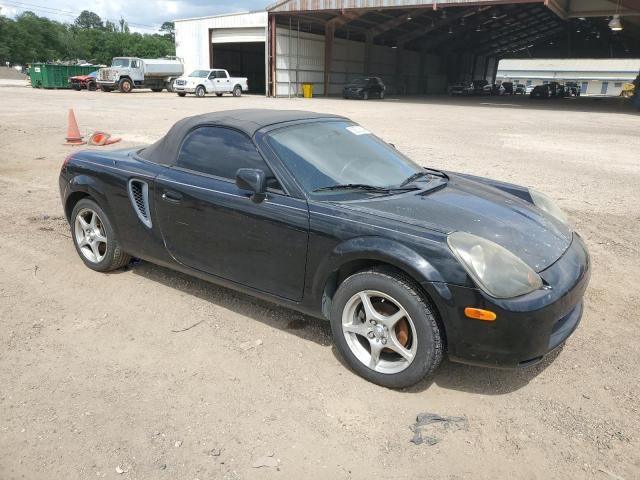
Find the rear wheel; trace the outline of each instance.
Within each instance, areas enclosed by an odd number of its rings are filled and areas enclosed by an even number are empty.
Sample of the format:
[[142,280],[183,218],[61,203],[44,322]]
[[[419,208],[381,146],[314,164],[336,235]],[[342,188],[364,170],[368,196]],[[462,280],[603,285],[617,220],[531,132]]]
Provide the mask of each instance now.
[[383,89],[380,93],[380,99],[384,99],[385,97],[385,93]]
[[180,97],[185,97],[186,95],[186,93],[184,92],[179,92],[176,94]]
[[367,90],[366,89],[363,93],[363,100],[368,100],[369,98],[369,94]]
[[132,81],[126,78],[119,81],[119,91],[122,93],[129,93],[132,91],[133,87]]
[[173,93],[175,90],[175,79],[172,79],[167,85],[167,91],[171,93]]
[[117,239],[109,219],[106,214],[97,203],[90,199],[86,198],[81,200],[75,205],[71,217],[71,226],[72,236],[76,250],[86,266],[96,271],[105,272],[123,267],[129,263],[131,257],[123,251]]
[[340,286],[333,299],[330,319],[334,342],[338,350],[353,370],[361,376],[374,383],[391,388],[400,388],[413,385],[434,371],[441,362],[443,346],[434,311],[416,284],[404,274],[391,268],[376,268],[357,273],[346,279]]
[[87,89],[90,91],[96,91],[97,88],[95,83],[93,82],[89,82],[87,85]]
[[236,85],[233,90],[233,92],[232,92],[234,97],[240,97],[242,93],[242,90],[240,86],[238,85]]
[[197,87],[195,91],[195,95],[198,97],[205,97],[206,91],[204,87],[204,86],[201,85]]

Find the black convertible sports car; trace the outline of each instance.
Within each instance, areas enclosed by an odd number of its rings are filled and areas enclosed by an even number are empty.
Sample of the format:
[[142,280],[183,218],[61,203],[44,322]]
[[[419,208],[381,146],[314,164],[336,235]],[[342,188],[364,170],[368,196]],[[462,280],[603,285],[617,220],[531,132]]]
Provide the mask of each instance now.
[[572,231],[560,209],[544,194],[511,184],[421,167],[365,129],[344,117],[296,111],[240,110],[201,115],[181,120],[161,139],[149,147],[117,151],[82,151],[69,155],[63,165],[59,181],[63,205],[78,255],[90,269],[108,271],[125,266],[133,256],[258,296],[330,321],[335,344],[350,366],[361,376],[386,387],[410,386],[435,370],[446,351],[451,360],[489,366],[516,367],[534,364],[565,341],[579,324],[590,268],[589,256],[580,236]]

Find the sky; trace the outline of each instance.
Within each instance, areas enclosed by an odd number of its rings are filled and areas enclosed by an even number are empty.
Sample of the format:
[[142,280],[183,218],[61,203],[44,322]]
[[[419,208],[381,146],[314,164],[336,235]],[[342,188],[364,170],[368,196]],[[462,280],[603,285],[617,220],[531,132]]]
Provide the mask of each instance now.
[[82,2],[71,0],[0,0],[0,5],[2,14],[9,17],[13,17],[21,12],[29,10],[40,16],[44,16],[58,21],[70,23],[77,17],[82,10],[87,9],[97,13],[103,20],[110,20],[115,23],[122,17],[128,22],[132,30],[147,33],[155,31],[163,22],[177,19],[244,11],[262,10],[276,0],[269,0],[195,0],[92,0],[88,2]]

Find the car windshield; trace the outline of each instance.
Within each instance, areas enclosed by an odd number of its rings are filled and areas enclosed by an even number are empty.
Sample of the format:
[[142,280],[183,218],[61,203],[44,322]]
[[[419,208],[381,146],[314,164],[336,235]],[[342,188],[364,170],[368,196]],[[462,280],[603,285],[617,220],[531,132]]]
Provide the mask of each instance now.
[[129,59],[121,58],[114,58],[112,62],[112,67],[129,67]]
[[189,76],[189,77],[193,77],[204,78],[208,76],[209,72],[208,70],[195,70],[197,71],[193,71]]
[[[348,121],[324,121],[297,125],[276,130],[267,136],[267,141],[308,194],[314,198],[356,196],[379,194],[379,190],[365,190],[362,186],[380,187],[382,189],[398,188],[407,178],[424,170],[401,153],[360,126]],[[326,190],[338,186],[353,185],[353,189]]]

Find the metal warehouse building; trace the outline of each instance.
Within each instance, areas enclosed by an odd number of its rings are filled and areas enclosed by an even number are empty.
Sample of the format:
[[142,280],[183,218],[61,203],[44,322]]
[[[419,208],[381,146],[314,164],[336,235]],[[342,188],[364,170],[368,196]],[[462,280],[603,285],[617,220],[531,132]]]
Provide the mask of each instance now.
[[640,58],[635,59],[505,59],[500,62],[497,76],[498,80],[508,81],[530,85],[537,85],[557,81],[561,82],[572,81],[581,84],[581,94],[619,96],[625,83],[633,82],[640,69]]
[[186,71],[198,68],[227,68],[232,74],[249,77],[250,91],[275,96],[300,95],[303,83],[313,83],[316,95],[338,95],[347,81],[357,76],[374,75],[383,78],[390,94],[403,95],[444,93],[447,83],[477,79],[495,80],[500,58],[541,58],[640,58],[640,0],[308,0],[282,0],[268,7],[265,11],[180,20],[176,21],[176,54],[185,59]]

